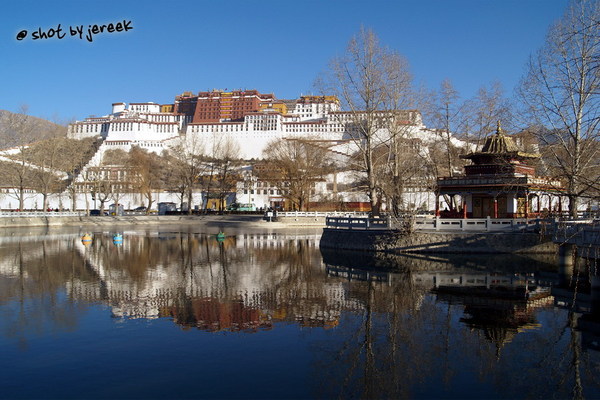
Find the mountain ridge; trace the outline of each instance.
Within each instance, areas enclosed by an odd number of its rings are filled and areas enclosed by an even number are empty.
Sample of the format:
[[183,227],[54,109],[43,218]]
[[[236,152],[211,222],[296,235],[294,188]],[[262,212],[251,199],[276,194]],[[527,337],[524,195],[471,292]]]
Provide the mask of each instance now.
[[29,144],[52,137],[66,137],[67,127],[44,119],[21,113],[15,113],[5,110],[0,109],[0,150],[6,150],[12,148]]

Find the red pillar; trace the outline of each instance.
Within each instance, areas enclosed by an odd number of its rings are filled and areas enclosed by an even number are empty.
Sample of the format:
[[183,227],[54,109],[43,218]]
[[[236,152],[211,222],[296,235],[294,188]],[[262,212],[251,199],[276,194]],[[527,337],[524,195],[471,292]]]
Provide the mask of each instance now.
[[493,203],[494,213],[493,218],[498,218],[498,202],[496,197],[494,197]]
[[525,215],[526,220],[529,216],[529,204],[528,199],[529,201],[529,197],[528,193],[525,193],[525,211],[524,209]]
[[440,216],[439,201],[439,195],[437,192],[435,195],[436,202],[435,205],[435,216],[438,217]]
[[462,197],[463,219],[466,219],[467,217],[467,208],[466,195],[464,194],[460,197]]
[[562,217],[562,196],[559,195],[558,200],[558,212],[561,217]]

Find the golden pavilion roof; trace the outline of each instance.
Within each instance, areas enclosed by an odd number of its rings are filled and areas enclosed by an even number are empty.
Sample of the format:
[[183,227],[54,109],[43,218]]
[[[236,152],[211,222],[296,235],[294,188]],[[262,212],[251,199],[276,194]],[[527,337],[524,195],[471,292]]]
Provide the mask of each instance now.
[[481,151],[470,153],[460,157],[466,159],[471,159],[475,157],[488,156],[499,156],[503,155],[524,158],[540,158],[539,154],[528,153],[520,151],[513,138],[505,134],[500,125],[499,121],[495,134],[489,136],[483,146]]

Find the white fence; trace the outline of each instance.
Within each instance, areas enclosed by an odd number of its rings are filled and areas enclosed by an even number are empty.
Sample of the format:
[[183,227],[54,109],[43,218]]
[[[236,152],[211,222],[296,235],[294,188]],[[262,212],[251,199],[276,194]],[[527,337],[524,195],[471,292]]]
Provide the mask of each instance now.
[[[409,218],[400,222],[405,223],[412,223],[412,230],[421,231],[461,231],[479,232],[502,231],[514,232],[528,230],[548,230],[553,229],[554,224],[554,220],[524,219],[501,219],[483,218],[479,219],[475,218],[469,219],[448,219],[425,217]],[[336,229],[374,230],[395,229],[394,225],[389,217],[383,218],[335,217],[327,217],[326,222],[327,228]]]
[[[73,217],[86,216],[88,215],[86,211],[57,211],[59,212],[51,211],[2,211],[0,214],[0,218],[41,218],[64,217]],[[123,215],[128,216],[142,216],[146,215],[146,211],[124,211]],[[109,215],[108,210],[106,210],[104,215]]]
[[444,219],[437,217],[435,218],[416,218],[413,223],[414,229],[418,230],[449,231],[483,231],[487,232],[492,231],[509,231],[514,232],[532,229],[541,229],[545,222],[544,220],[534,219],[494,219],[490,217],[484,218],[458,219]]
[[326,227],[336,229],[361,230],[387,230],[391,229],[391,221],[389,217],[385,218],[367,218],[344,216],[346,217],[326,217]]
[[12,211],[7,212],[3,210],[0,214],[0,218],[28,218],[61,217],[83,216],[87,213],[84,211],[62,211],[58,212],[50,211]]
[[307,212],[295,211],[293,212],[277,212],[277,217],[334,217],[338,216],[343,217],[357,217],[361,216],[366,218],[368,214],[363,212],[344,212],[340,211],[326,212]]

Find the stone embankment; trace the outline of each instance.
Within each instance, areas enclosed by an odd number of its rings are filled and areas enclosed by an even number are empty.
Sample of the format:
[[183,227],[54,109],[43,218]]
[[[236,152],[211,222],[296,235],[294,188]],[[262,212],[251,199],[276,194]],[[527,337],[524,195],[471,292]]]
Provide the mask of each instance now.
[[52,227],[69,226],[102,226],[125,225],[155,225],[198,224],[233,224],[259,226],[264,226],[268,224],[261,216],[248,215],[250,216],[241,215],[217,216],[213,215],[199,216],[193,216],[181,215],[175,216],[153,215],[145,216],[59,216],[27,217],[8,217],[0,218],[0,227],[7,227],[52,226]]
[[287,226],[305,226],[326,227],[326,219],[324,216],[306,217],[289,217],[278,217],[277,220],[278,223],[284,224]]
[[341,267],[353,269],[363,269],[367,266],[380,271],[401,272],[405,271],[416,272],[436,271],[440,272],[481,271],[489,270],[510,272],[517,265],[520,273],[533,272],[540,269],[552,271],[556,265],[556,254],[504,254],[500,257],[491,257],[487,253],[475,254],[455,254],[451,253],[417,254],[382,252],[372,252],[321,248],[323,262],[328,266]]
[[471,254],[487,254],[510,253],[518,254],[553,253],[557,252],[557,245],[553,243],[550,237],[534,233],[509,232],[495,233],[488,232],[476,233],[423,232],[404,233],[393,231],[381,231],[333,229],[325,228],[320,243],[320,248],[346,250],[377,251],[400,253],[442,253]]
[[174,225],[178,224],[223,225],[235,225],[241,227],[247,226],[274,229],[290,227],[325,227],[325,217],[282,217],[270,222],[261,215],[246,215],[240,214],[218,215],[147,215],[103,216],[79,216],[75,215],[69,216],[50,215],[38,216],[19,216],[16,212],[14,216],[3,216],[0,220],[0,228],[46,226],[50,227],[71,226],[102,226],[125,225]]

